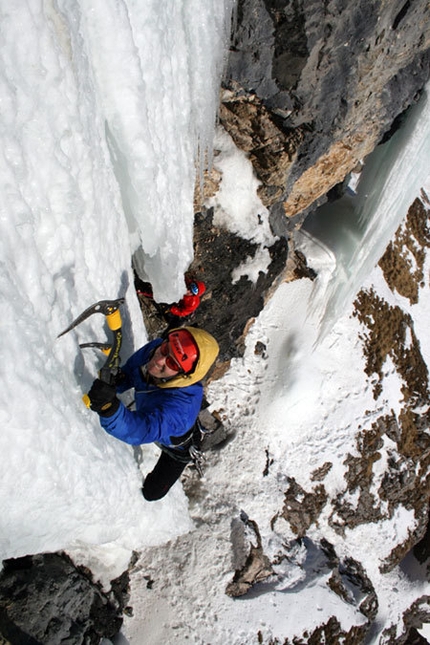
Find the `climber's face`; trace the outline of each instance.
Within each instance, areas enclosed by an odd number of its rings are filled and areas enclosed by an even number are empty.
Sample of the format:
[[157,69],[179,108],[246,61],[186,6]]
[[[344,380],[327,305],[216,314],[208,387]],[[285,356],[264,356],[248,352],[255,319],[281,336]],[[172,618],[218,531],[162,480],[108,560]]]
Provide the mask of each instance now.
[[148,373],[155,378],[169,378],[177,375],[182,370],[171,351],[169,341],[165,340],[160,346],[158,346],[149,362],[147,366]]

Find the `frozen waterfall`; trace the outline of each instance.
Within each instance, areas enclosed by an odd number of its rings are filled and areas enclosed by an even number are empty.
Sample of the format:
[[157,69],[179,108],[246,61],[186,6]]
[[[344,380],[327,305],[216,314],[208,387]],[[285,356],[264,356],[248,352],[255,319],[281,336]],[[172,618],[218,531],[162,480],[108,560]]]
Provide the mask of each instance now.
[[350,305],[366,278],[379,261],[389,241],[402,221],[429,174],[430,162],[430,114],[429,85],[427,85],[418,103],[411,108],[402,126],[387,143],[379,146],[367,160],[354,193],[350,192],[336,202],[325,204],[308,217],[302,231],[298,233],[298,244],[309,258],[316,253],[330,271],[322,271],[316,282],[312,307],[315,311],[320,310],[321,320],[320,338],[322,338]]

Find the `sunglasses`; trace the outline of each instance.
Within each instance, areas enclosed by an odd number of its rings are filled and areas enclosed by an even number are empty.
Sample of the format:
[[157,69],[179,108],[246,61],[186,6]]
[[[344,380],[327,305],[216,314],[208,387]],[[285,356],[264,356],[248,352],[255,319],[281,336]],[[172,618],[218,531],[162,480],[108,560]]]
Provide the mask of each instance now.
[[168,341],[164,341],[159,347],[161,355],[165,358],[165,363],[167,367],[171,370],[175,372],[183,372],[182,368],[170,352],[170,345]]

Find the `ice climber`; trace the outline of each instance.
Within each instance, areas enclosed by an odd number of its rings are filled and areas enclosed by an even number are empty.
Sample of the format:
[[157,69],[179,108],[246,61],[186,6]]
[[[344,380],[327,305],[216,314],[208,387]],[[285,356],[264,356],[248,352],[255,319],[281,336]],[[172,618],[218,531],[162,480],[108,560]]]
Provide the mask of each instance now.
[[[154,442],[161,448],[161,455],[153,470],[145,478],[142,490],[144,498],[149,501],[161,499],[178,479],[185,468],[192,459],[192,450],[196,432],[196,423],[203,399],[203,386],[201,381],[206,375],[216,359],[219,351],[218,343],[209,333],[196,327],[185,326],[168,332],[165,338],[158,338],[149,342],[130,357],[115,377],[115,384],[111,385],[99,379],[95,380],[88,394],[91,409],[99,414],[101,425],[107,433],[131,445],[137,445]],[[135,391],[135,409],[129,409],[115,396],[133,387]]]
[[171,327],[179,325],[195,311],[199,307],[202,297],[206,290],[205,284],[201,281],[197,280],[192,276],[187,274],[185,277],[186,292],[179,302],[168,305],[159,304],[154,302],[152,287],[150,283],[144,282],[135,274],[135,287],[137,295],[145,298],[149,298],[154,304],[159,312],[165,319]]
[[179,302],[171,305],[168,313],[179,318],[187,317],[195,311],[200,304],[201,297],[205,293],[206,289],[204,282],[185,278],[185,279],[187,290],[185,294]]

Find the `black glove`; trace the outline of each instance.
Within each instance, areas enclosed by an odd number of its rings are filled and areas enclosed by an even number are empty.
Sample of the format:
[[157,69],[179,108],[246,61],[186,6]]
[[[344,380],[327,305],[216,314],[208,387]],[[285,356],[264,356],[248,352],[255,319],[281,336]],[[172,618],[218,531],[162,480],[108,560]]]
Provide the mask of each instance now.
[[90,408],[101,416],[104,417],[111,417],[118,409],[120,402],[116,396],[116,389],[114,385],[111,385],[97,378],[93,383],[88,395],[90,402]]

